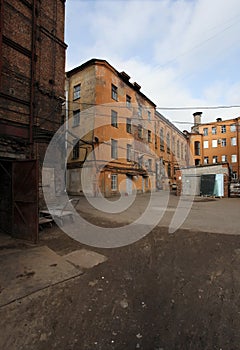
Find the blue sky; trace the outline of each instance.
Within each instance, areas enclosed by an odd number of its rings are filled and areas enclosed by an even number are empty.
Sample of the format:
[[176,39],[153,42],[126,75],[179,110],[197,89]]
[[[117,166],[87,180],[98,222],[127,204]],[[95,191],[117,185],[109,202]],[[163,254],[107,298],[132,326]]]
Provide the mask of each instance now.
[[[240,0],[234,0],[104,0],[67,0],[66,5],[66,21],[65,40],[68,45],[66,70],[69,70],[92,58],[98,58],[105,59],[119,71],[124,71],[131,76],[131,81],[137,81],[141,87],[141,91],[146,95],[158,106],[161,113],[176,124],[180,129],[189,128],[188,124],[180,124],[184,122],[193,122],[192,114],[196,109],[172,111],[162,109],[161,107],[197,106],[240,105]],[[240,108],[233,109],[203,110],[203,122],[213,121],[217,116],[226,119],[240,116]]]

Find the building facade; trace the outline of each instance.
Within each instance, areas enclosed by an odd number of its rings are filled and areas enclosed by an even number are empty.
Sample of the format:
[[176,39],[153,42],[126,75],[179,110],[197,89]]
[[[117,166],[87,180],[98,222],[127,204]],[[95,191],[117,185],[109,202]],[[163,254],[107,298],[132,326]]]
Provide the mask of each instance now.
[[239,125],[240,117],[227,120],[223,120],[218,117],[216,121],[209,123],[201,123],[201,112],[196,112],[194,115],[194,125],[191,131],[188,135],[189,144],[194,163],[195,166],[228,163],[232,180],[238,181],[240,177],[239,164],[239,158],[240,146],[239,142],[240,132]]
[[[1,186],[1,199],[0,208],[0,228],[21,237],[28,235],[24,222],[28,222],[30,231],[34,232],[35,240],[38,224],[36,220],[36,213],[38,209],[38,191],[41,187],[41,177],[37,167],[38,161],[41,167],[47,146],[52,137],[61,124],[62,118],[62,103],[64,99],[64,89],[65,53],[66,47],[64,40],[65,0],[42,1],[38,0],[0,0],[0,175],[3,180],[3,186]],[[30,211],[34,206],[34,213]]]
[[156,110],[156,105],[142,92],[139,84],[130,82],[130,76],[124,72],[119,72],[105,60],[93,59],[66,73],[66,123],[68,130],[67,191],[72,194],[77,194],[84,192],[94,196],[102,195],[107,196],[122,193],[127,195],[136,192],[144,192],[168,187],[174,180],[174,173],[179,166],[186,165],[186,153],[187,141],[185,136]]

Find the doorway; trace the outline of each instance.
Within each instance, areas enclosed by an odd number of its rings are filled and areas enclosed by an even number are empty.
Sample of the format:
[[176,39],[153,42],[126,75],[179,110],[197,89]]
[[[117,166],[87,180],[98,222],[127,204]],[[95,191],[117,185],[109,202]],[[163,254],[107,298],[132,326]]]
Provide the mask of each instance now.
[[7,160],[3,158],[0,158],[0,177],[2,181],[0,188],[0,231],[17,238],[28,240],[35,243],[38,241],[38,166],[36,160]]

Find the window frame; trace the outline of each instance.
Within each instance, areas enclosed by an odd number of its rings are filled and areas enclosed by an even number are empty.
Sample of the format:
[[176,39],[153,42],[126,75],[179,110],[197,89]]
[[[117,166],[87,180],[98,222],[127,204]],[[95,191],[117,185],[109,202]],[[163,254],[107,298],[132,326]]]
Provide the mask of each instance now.
[[221,125],[221,132],[222,134],[226,133],[226,125]]
[[113,84],[111,84],[111,96],[113,100],[118,101],[118,87]]
[[115,110],[111,110],[111,126],[116,127],[114,128],[118,128],[118,114]]
[[74,86],[73,87],[73,101],[74,101],[80,98],[81,96],[81,83],[78,84]]
[[131,96],[127,95],[126,96],[126,106],[127,108],[131,108]]
[[80,111],[81,113],[80,109],[76,109],[78,110],[74,110],[73,113],[73,127],[76,127],[80,125]]
[[72,154],[72,160],[74,160],[79,159],[80,153],[80,149],[79,151],[80,145],[79,139],[73,147]]
[[209,147],[209,141],[208,140],[204,140],[203,143],[203,147],[204,149],[208,149]]
[[126,121],[126,132],[130,134],[132,133],[132,120],[129,118],[127,118]]
[[204,136],[208,136],[208,127],[204,128],[203,129],[203,134]]
[[[217,133],[217,127],[216,126],[212,127],[212,128],[211,132],[212,130],[212,135],[216,135]],[[213,131],[214,129],[214,133]]]
[[131,162],[132,160],[132,151],[133,147],[132,149],[132,144],[127,144],[127,151],[126,158],[128,162]]
[[[237,163],[237,155],[236,154],[232,154],[231,157],[231,163]],[[234,157],[234,158],[233,159],[233,157]],[[235,160],[234,161],[234,159],[235,159]]]
[[117,191],[118,189],[118,178],[117,174],[111,174],[111,191]]
[[212,142],[212,148],[217,148],[218,146],[218,140],[217,139],[213,139]]
[[221,141],[221,147],[226,147],[227,145],[227,139],[226,138],[222,138]]
[[[231,146],[237,146],[237,138],[235,137],[231,137]],[[233,140],[235,140],[234,142],[233,144]]]
[[148,143],[151,143],[152,141],[152,134],[151,130],[149,130],[147,131]]
[[114,159],[118,159],[118,141],[114,139],[111,139],[111,158]]

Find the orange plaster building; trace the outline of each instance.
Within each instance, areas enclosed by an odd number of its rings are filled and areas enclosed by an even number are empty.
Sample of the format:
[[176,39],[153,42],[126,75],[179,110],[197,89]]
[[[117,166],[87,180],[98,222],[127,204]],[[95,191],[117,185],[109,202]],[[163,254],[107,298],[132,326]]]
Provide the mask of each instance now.
[[66,122],[68,131],[67,189],[70,194],[78,194],[82,192],[95,196],[101,195],[109,196],[121,193],[128,195],[134,192],[143,193],[149,191],[163,188],[174,182],[174,175],[177,167],[187,165],[187,140],[184,134],[165,118],[156,111],[156,105],[145,95],[141,91],[141,86],[135,82],[131,84],[129,75],[124,72],[119,72],[106,61],[98,59],[93,59],[66,73]]
[[194,126],[193,126],[190,134],[186,132],[189,142],[191,153],[193,160],[193,164],[197,166],[202,165],[228,163],[230,168],[231,179],[235,181],[239,180],[240,176],[239,167],[239,159],[240,147],[239,143],[240,131],[239,125],[240,117],[227,120],[222,120],[222,118],[217,118],[215,122],[201,124],[201,120],[202,112],[197,112],[193,114],[194,118]]

